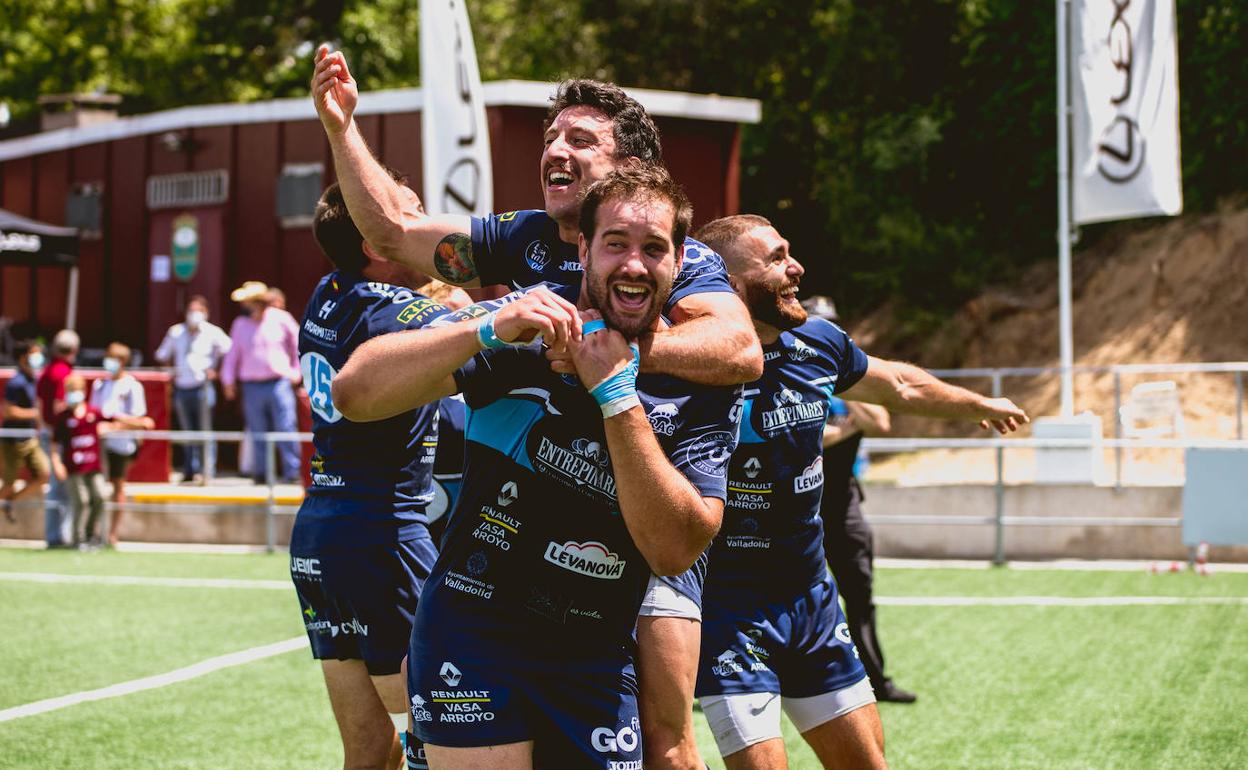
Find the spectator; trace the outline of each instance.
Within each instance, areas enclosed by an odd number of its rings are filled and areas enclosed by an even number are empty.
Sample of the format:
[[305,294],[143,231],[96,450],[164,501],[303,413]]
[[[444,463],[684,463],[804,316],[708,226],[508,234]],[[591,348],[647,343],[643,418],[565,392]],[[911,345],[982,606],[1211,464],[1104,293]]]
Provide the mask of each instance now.
[[[221,376],[225,398],[232,401],[237,395],[237,382],[242,382],[242,406],[246,431],[253,434],[251,443],[254,466],[251,470],[252,478],[263,484],[268,457],[263,439],[259,434],[267,432],[293,432],[297,430],[295,388],[301,381],[297,348],[298,340],[298,325],[289,312],[268,305],[268,287],[262,282],[248,281],[231,293],[231,299],[242,306],[244,313],[234,320],[230,332],[232,345],[224,360]],[[297,442],[292,441],[277,442],[281,480],[293,483],[299,482],[301,460]]]
[[[131,349],[120,342],[112,342],[107,349],[103,365],[109,376],[95,381],[92,386],[90,405],[98,409],[104,419],[121,423],[124,428],[144,428],[142,419],[148,416],[143,386],[125,370],[131,359]],[[125,481],[127,472],[138,450],[138,442],[132,438],[111,437],[104,440],[105,469],[112,484],[112,514],[108,532],[108,542],[112,547],[117,544],[120,525],[123,515],[122,505],[125,501]]]
[[285,311],[287,310],[286,301],[286,295],[282,289],[275,287],[268,287],[267,300],[270,307]]
[[[59,412],[53,425],[52,448],[52,463],[57,478],[64,482],[73,514],[72,544],[82,548],[99,544],[98,531],[100,520],[104,515],[104,483],[101,471],[100,443],[99,436],[101,428],[107,425],[98,409],[86,402],[86,382],[80,374],[70,374],[63,382],[63,394],[66,408]],[[89,510],[84,519],[84,508]]]
[[[55,335],[51,346],[52,360],[40,376],[36,388],[43,428],[41,435],[41,445],[45,453],[51,457],[51,436],[48,432],[55,423],[57,415],[65,408],[65,380],[73,373],[73,367],[80,345],[79,337],[73,330],[65,329]],[[70,526],[71,522],[68,496],[61,478],[54,474],[50,479],[48,491],[45,501],[45,538],[49,548],[69,547],[72,543],[74,536]]]
[[[217,397],[213,383],[222,359],[230,349],[230,339],[221,328],[209,322],[209,308],[206,298],[196,294],[187,301],[185,322],[174,324],[168,331],[155,353],[157,362],[172,364],[174,369],[174,409],[181,430],[212,431],[212,411]],[[214,440],[207,440],[202,443],[184,444],[183,481],[194,481],[212,477],[215,473],[216,447]]]
[[[39,495],[49,478],[49,460],[42,447],[38,435],[25,438],[0,438],[0,452],[3,456],[3,482],[0,486],[0,502],[9,521],[16,522],[13,507],[22,501]],[[23,341],[16,344],[17,372],[4,389],[3,427],[7,429],[36,429],[39,424],[39,411],[35,384],[40,370],[44,367],[45,359],[40,345],[33,341]],[[29,480],[21,490],[17,492],[16,479],[22,468],[28,469]]]

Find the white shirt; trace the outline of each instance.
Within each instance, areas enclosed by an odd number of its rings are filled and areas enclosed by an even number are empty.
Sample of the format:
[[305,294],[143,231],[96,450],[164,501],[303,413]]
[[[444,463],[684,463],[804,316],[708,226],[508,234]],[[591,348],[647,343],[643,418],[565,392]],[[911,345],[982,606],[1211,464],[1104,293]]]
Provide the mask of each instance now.
[[168,331],[155,353],[156,360],[163,363],[172,362],[175,370],[174,385],[180,388],[196,388],[207,382],[207,371],[218,366],[221,358],[231,349],[231,339],[221,328],[205,321],[192,333],[185,323],[174,324]]
[[[109,378],[93,381],[90,404],[98,408],[106,420],[119,415],[131,417],[142,417],[147,415],[146,401],[142,385],[133,376],[126,374],[116,380]],[[104,442],[105,448],[112,453],[129,456],[136,453],[138,446],[136,440],[129,438],[113,438],[105,437]]]

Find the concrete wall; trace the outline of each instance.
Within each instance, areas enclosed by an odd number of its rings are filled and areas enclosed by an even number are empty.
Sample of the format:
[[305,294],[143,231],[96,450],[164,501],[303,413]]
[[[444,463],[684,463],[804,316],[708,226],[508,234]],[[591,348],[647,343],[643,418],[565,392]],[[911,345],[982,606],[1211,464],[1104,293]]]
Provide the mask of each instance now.
[[[1020,560],[1061,558],[1186,560],[1189,550],[1181,543],[1179,526],[1108,526],[1014,525],[1005,527],[1005,557]],[[1183,487],[1125,487],[1119,491],[1108,487],[1044,485],[1006,486],[1003,511],[1005,516],[1072,517],[1082,516],[1167,518],[1181,516]],[[887,524],[874,521],[876,555],[898,557],[987,559],[993,556],[995,545],[994,525]],[[958,485],[918,487],[867,485],[864,509],[869,519],[879,515],[995,516],[995,487],[991,485]],[[1248,561],[1248,547],[1214,546],[1210,558],[1215,561]]]

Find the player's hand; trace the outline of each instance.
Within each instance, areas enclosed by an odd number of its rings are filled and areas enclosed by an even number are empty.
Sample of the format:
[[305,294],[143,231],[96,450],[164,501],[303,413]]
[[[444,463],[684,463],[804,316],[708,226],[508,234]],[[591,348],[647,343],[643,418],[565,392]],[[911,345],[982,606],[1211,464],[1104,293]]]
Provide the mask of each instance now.
[[232,385],[222,385],[223,395],[226,400],[232,401],[236,398],[237,394],[236,386]]
[[494,332],[501,341],[511,343],[515,342],[526,343],[541,335],[549,347],[556,350],[564,349],[571,338],[579,339],[581,335],[581,318],[575,305],[544,287],[538,287],[520,299],[504,306],[495,313]]
[[570,351],[565,346],[559,349],[549,348],[545,351],[546,358],[549,360],[552,371],[561,374],[575,375],[576,371]]
[[141,423],[140,428],[143,430],[154,430],[156,426],[154,420],[149,417],[141,417]]
[[315,66],[311,84],[311,91],[318,115],[327,133],[331,135],[344,133],[350,125],[353,113],[358,103],[358,86],[348,70],[344,54],[340,51],[331,51],[329,44],[323,44],[318,48],[315,58]]
[[995,398],[984,401],[980,426],[986,429],[994,429],[1001,434],[1016,431],[1020,425],[1031,422],[1028,415],[1010,400],[1006,398]]
[[[634,352],[627,339],[618,331],[609,327],[600,331],[569,342],[568,349],[574,368],[574,372],[587,390],[592,390],[611,376],[621,371],[634,362]],[[601,314],[594,310],[581,311],[580,319],[582,323],[592,320],[601,319]]]

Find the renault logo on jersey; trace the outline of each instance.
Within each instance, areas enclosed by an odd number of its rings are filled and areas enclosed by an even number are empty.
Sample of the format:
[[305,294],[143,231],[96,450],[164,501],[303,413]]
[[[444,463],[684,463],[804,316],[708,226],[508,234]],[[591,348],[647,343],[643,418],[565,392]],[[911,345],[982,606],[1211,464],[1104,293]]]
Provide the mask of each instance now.
[[497,498],[497,502],[500,507],[507,507],[518,499],[518,487],[514,481],[507,481],[501,488]]
[[568,541],[561,544],[551,541],[548,546],[545,555],[545,560],[564,569],[584,575],[601,579],[614,580],[619,579],[623,574],[626,562],[600,542],[593,541],[582,543]]
[[442,665],[439,673],[444,682],[450,687],[457,687],[462,679],[462,673],[451,661],[445,661]]
[[818,488],[824,483],[823,463],[823,459],[820,455],[794,479],[794,493],[800,493],[807,492]]
[[756,457],[749,457],[742,466],[747,476],[750,479],[755,479],[761,471],[762,467],[761,461]]

